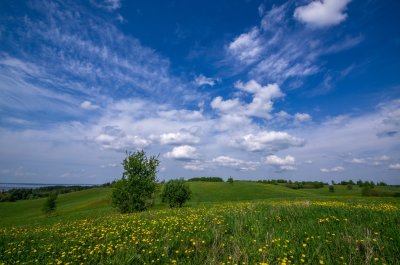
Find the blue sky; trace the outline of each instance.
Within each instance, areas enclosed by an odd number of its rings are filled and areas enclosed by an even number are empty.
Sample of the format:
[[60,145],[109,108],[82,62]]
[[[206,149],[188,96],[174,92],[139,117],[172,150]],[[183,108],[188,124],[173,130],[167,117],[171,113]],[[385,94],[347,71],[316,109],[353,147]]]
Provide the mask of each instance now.
[[362,179],[400,184],[400,33],[399,2],[393,1],[322,0],[318,1],[155,1],[88,0],[84,1],[1,1],[0,10],[0,182],[81,183],[103,183],[120,177],[122,172],[121,162],[126,152],[141,149],[160,158],[159,179],[213,175],[241,179],[282,178],[296,180],[337,181],[347,179]]

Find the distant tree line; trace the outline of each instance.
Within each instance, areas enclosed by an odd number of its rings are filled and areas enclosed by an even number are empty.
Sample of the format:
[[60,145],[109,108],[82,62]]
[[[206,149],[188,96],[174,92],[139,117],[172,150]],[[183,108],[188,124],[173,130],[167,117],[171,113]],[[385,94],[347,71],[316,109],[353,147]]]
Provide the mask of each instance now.
[[30,188],[21,188],[11,189],[6,191],[0,192],[0,202],[14,202],[18,200],[26,200],[47,197],[54,193],[58,195],[58,194],[62,194],[72,192],[89,189],[95,186],[81,186],[75,185],[77,186],[51,186],[35,188],[34,189]]
[[187,180],[190,181],[194,181],[211,182],[224,182],[224,180],[222,178],[218,177],[194,177],[196,178],[191,178]]
[[325,183],[317,181],[295,181],[280,179],[275,179],[277,180],[271,179],[273,180],[259,180],[258,182],[260,183],[277,185],[280,184],[284,184],[284,186],[285,186],[292,189],[315,189],[324,187]]

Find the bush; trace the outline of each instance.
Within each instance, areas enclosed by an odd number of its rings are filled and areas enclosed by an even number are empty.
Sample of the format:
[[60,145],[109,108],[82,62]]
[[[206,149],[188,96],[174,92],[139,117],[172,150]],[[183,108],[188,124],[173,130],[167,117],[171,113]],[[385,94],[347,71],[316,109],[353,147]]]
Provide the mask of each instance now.
[[334,192],[334,186],[333,185],[329,185],[329,190],[330,192]]
[[57,193],[51,193],[47,198],[43,207],[43,212],[48,215],[49,215],[54,212],[55,212],[56,208],[56,201],[58,196]]
[[182,179],[175,179],[173,180],[169,180],[165,185],[164,189],[162,193],[162,200],[163,202],[167,202],[171,208],[174,207],[182,207],[185,202],[190,199],[191,193],[189,187],[186,182]]
[[121,179],[115,182],[113,186],[112,201],[113,206],[117,207],[121,213],[125,213],[145,210],[152,206],[154,201],[154,195],[156,188],[156,179],[157,167],[159,163],[158,157],[152,156],[148,158],[143,150],[132,153],[127,153],[127,157],[123,161],[124,172]]
[[228,183],[233,184],[234,180],[232,177],[229,177],[227,180]]
[[353,189],[353,185],[351,184],[347,184],[347,188],[348,190],[352,190]]
[[381,196],[381,195],[379,191],[374,189],[373,187],[369,186],[364,186],[361,191],[362,196]]

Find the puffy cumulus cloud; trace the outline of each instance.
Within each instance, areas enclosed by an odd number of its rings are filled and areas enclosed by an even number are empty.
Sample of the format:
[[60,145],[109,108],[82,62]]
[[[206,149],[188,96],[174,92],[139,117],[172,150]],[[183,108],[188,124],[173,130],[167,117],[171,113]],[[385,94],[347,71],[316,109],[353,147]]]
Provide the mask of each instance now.
[[282,158],[275,155],[270,155],[264,158],[264,160],[265,164],[270,165],[280,170],[295,170],[295,159],[293,156],[287,155],[286,157]]
[[92,103],[93,102],[87,101],[83,101],[80,105],[81,108],[87,110],[94,110],[99,108],[99,106]]
[[252,122],[250,118],[241,114],[225,114],[221,116],[220,116],[215,125],[215,129],[218,131],[237,131],[237,128],[250,127],[252,126]]
[[211,104],[210,104],[212,108],[222,113],[241,112],[243,111],[243,107],[240,102],[239,99],[236,98],[231,100],[223,100],[223,98],[219,96],[212,100]]
[[217,83],[221,81],[220,80],[219,78],[213,78],[207,77],[201,74],[195,78],[194,83],[198,86],[205,86],[203,85],[213,86]]
[[303,139],[292,136],[286,132],[274,131],[264,131],[252,134],[254,133],[247,134],[241,137],[237,138],[233,140],[233,145],[238,147],[247,151],[255,152],[262,151],[276,151],[289,148],[290,147],[301,147],[306,143]]
[[339,172],[341,172],[345,170],[345,168],[341,166],[335,166],[337,167],[327,168],[321,168],[320,171],[324,173]]
[[348,4],[352,0],[316,0],[304,6],[297,7],[294,13],[294,17],[298,20],[304,23],[313,27],[319,27],[319,28],[331,26],[339,24],[346,19],[347,15],[348,14],[344,13]]
[[238,98],[223,100],[223,98],[219,96],[213,99],[211,103],[211,107],[216,110],[221,114],[230,115],[235,115],[231,117],[239,118],[240,116],[245,117],[257,117],[267,119],[271,119],[271,112],[273,109],[273,101],[271,100],[284,96],[284,95],[277,84],[270,84],[263,86],[254,80],[251,80],[246,83],[239,81],[234,84],[235,88],[252,95],[252,100],[248,104],[240,102]]
[[228,156],[219,156],[211,160],[213,165],[227,167],[232,167],[239,170],[244,171],[256,170],[256,169],[259,164],[258,162],[246,161]]
[[263,48],[261,41],[259,38],[260,33],[258,28],[254,27],[250,32],[244,33],[240,35],[231,42],[228,47],[228,52],[232,54],[236,58],[245,63],[251,63],[256,60],[261,52],[262,52]]
[[191,160],[195,159],[199,156],[196,148],[188,145],[181,145],[183,146],[178,146],[173,148],[172,151],[166,153],[165,156],[165,157],[174,159],[179,160]]
[[163,145],[173,145],[192,144],[196,144],[200,142],[200,138],[195,134],[199,131],[199,127],[194,127],[189,130],[183,129],[180,130],[180,131],[172,133],[164,133],[160,135],[156,136],[157,135],[152,135],[149,137],[152,141],[157,142]]
[[311,121],[312,119],[311,115],[310,115],[306,113],[296,113],[294,116],[294,122],[295,124],[299,124]]
[[246,83],[239,81],[235,83],[235,87],[243,91],[253,94],[253,98],[251,102],[245,106],[245,115],[263,118],[267,118],[267,119],[271,118],[270,112],[272,111],[272,105],[273,107],[272,99],[283,97],[284,95],[277,84],[269,84],[266,86],[262,86],[254,80],[251,80]]
[[395,163],[397,164],[391,164],[389,165],[389,169],[400,170],[400,163]]
[[124,151],[132,149],[135,149],[133,150],[144,148],[150,145],[150,143],[148,140],[136,135],[119,135],[101,134],[94,138],[95,142],[99,143],[103,149],[110,149],[118,151]]

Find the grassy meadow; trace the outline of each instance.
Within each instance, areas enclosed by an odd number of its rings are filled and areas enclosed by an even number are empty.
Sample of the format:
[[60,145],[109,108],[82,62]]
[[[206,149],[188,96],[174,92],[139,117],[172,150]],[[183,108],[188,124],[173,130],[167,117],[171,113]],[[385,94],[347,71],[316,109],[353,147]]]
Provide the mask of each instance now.
[[[0,264],[400,264],[400,200],[396,198],[361,197],[358,186],[349,191],[345,186],[335,186],[335,192],[329,192],[328,188],[292,190],[283,186],[248,182],[222,183],[190,182],[190,187],[193,193],[191,201],[182,209],[170,209],[157,198],[155,207],[146,212],[120,215],[110,204],[111,188],[97,188],[60,195],[57,201],[57,213],[47,218],[41,211],[45,199],[0,203]],[[382,189],[394,189],[391,187],[378,187]]]

